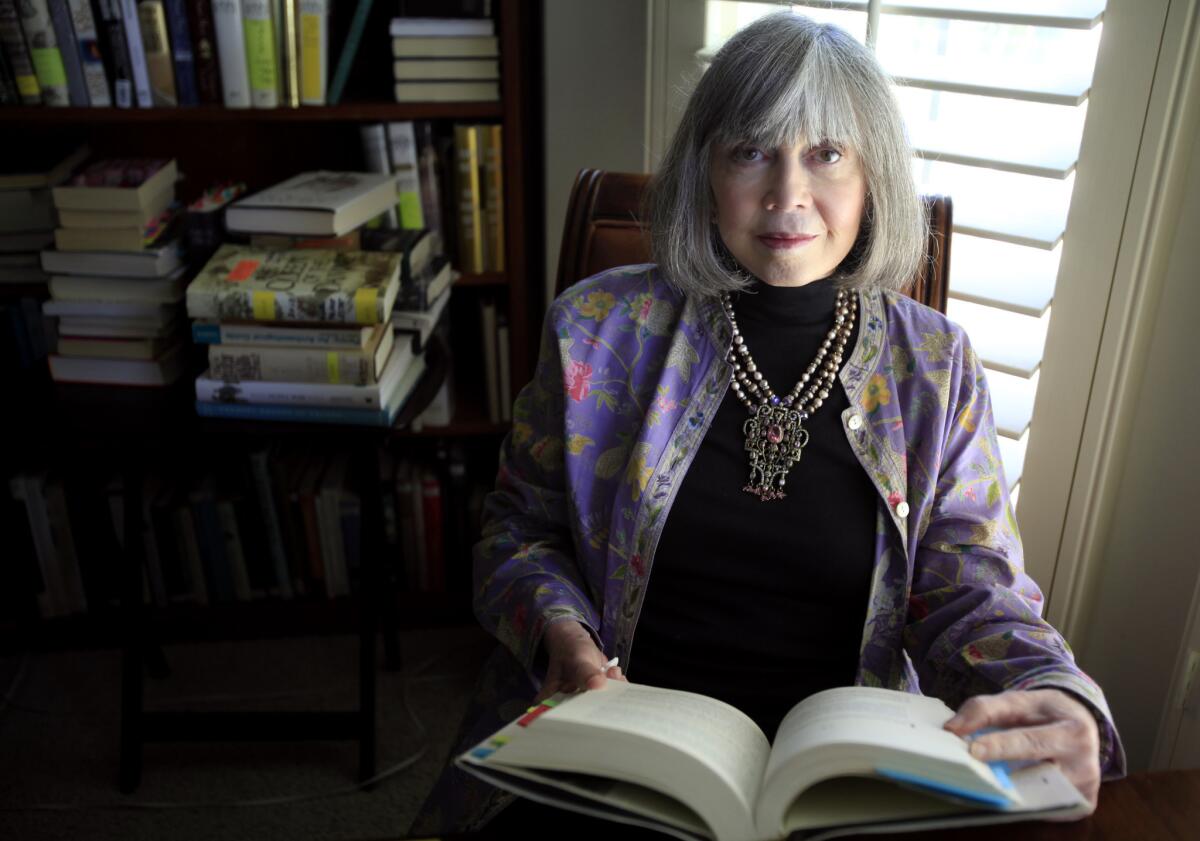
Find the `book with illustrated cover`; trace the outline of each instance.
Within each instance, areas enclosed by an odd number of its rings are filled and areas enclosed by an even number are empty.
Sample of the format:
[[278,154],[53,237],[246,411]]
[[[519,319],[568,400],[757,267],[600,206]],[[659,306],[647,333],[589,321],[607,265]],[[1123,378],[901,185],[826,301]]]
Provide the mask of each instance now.
[[226,226],[231,231],[245,233],[267,233],[340,237],[396,205],[397,197],[395,177],[390,173],[314,171],[303,173],[276,185],[237,201],[226,210]]
[[493,784],[539,801],[625,823],[650,827],[680,838],[725,841],[762,841],[784,837],[812,839],[867,832],[900,831],[1085,815],[1091,807],[1052,762],[1010,770],[972,758],[967,741],[942,728],[953,712],[939,699],[874,687],[841,687],[814,694],[795,706],[781,721],[773,746],[750,717],[720,701],[698,694],[610,680],[603,689],[553,696],[455,760],[462,769]]
[[388,320],[400,288],[400,256],[377,252],[349,252],[314,250],[274,251],[227,244],[220,247],[186,291],[188,315],[193,318],[238,321],[271,321],[376,324]]

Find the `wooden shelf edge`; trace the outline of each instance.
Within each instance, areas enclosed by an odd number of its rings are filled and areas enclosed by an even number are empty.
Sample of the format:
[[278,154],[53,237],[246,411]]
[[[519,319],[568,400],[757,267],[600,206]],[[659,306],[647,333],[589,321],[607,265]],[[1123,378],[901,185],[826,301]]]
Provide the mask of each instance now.
[[292,122],[395,121],[422,119],[498,119],[503,117],[503,105],[499,102],[437,102],[415,103],[371,102],[367,103],[349,103],[332,106],[306,106],[298,108],[254,109],[229,109],[219,106],[137,109],[28,106],[0,106],[0,124],[17,123],[21,125],[87,123],[163,123]]

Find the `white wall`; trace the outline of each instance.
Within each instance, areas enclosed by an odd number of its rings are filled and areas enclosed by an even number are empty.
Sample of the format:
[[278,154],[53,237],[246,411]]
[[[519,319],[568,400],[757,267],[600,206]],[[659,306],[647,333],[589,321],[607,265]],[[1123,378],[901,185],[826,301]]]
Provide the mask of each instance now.
[[1092,612],[1086,652],[1081,655],[1082,664],[1105,689],[1125,743],[1131,769],[1148,767],[1200,570],[1200,490],[1200,442],[1195,431],[1200,414],[1200,358],[1197,323],[1200,312],[1200,140],[1200,132],[1193,131],[1184,200],[1170,232],[1174,236],[1141,383],[1114,511],[1100,560],[1103,573]]
[[544,81],[546,170],[545,175],[547,302],[551,300],[567,201],[578,169],[587,167],[636,172],[646,169],[646,125],[648,0],[547,0],[544,5]]

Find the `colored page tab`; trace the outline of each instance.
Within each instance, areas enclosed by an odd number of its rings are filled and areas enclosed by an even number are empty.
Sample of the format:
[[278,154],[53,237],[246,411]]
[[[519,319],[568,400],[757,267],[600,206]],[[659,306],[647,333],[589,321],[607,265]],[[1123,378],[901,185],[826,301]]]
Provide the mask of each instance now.
[[543,703],[534,707],[529,708],[526,714],[517,721],[517,724],[522,727],[526,727],[540,716],[551,709],[551,707]]

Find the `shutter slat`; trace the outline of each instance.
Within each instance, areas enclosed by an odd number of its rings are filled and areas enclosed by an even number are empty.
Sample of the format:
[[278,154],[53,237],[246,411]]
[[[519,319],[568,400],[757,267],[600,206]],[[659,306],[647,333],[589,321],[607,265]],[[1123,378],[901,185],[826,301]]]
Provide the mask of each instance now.
[[[881,3],[881,13],[1012,24],[1074,29],[1091,29],[1102,21],[1105,0],[1009,0],[1003,4],[987,0],[912,0],[908,2]],[[830,8],[866,12],[868,4],[863,0],[793,0],[792,5],[825,9]]]
[[1091,82],[1091,68],[1071,68],[1074,72],[1059,76],[1047,73],[1044,67],[1012,65],[996,69],[968,65],[962,62],[947,62],[936,57],[916,58],[910,56],[901,64],[886,64],[885,68],[897,84],[914,86],[934,90],[996,97],[1062,105],[1080,105],[1086,100]]
[[965,165],[982,166],[999,170],[1036,176],[1063,179],[1073,171],[1078,160],[1079,137],[1054,133],[1031,133],[1026,125],[953,126],[927,121],[909,121],[909,130],[914,152],[923,158]]
[[1031,420],[1037,383],[1036,378],[1028,380],[987,369],[986,374],[992,403],[997,432],[1000,437],[1018,441],[1027,432]]
[[1061,254],[1061,248],[1050,251],[1019,246],[992,240],[964,235],[955,235],[951,245],[952,263],[949,297],[1033,317],[1043,317],[1052,300]]
[[1041,318],[1032,318],[952,298],[948,303],[947,316],[966,331],[974,348],[985,366],[1026,380],[1034,376],[1041,364],[1049,312]]

